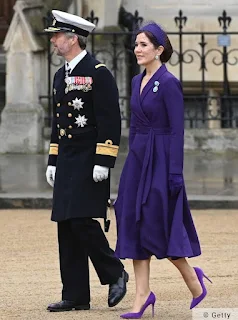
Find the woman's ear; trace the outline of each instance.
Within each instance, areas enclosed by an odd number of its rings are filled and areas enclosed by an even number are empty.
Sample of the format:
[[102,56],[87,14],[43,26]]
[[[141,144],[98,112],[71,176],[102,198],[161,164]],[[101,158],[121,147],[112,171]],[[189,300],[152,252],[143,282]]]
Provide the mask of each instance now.
[[164,52],[164,47],[163,46],[159,46],[157,50],[159,56],[160,55]]

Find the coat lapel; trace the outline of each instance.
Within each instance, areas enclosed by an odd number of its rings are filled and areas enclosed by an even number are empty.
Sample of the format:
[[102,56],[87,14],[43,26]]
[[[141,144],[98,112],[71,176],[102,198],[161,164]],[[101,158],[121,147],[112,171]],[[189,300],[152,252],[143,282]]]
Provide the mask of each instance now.
[[77,76],[81,75],[84,76],[88,76],[88,68],[91,58],[91,57],[88,52],[83,59],[78,62],[78,63],[72,71],[70,75],[73,76]]
[[140,88],[143,76],[144,76],[144,72],[141,74],[139,74],[136,80],[135,87],[133,91],[135,96],[134,95],[138,112],[136,112],[136,116],[137,116],[143,124],[145,121],[148,122],[148,120],[146,116],[143,111],[141,103]]
[[[153,89],[155,86],[155,81],[159,81],[160,78],[167,70],[166,66],[163,63],[162,65],[155,73],[151,78],[143,89],[141,94],[140,97],[141,103],[142,103],[145,97],[148,93],[148,92],[153,91]],[[139,86],[139,91],[140,93],[140,88],[142,79],[145,74],[145,70],[142,74],[142,75]]]
[[65,89],[66,85],[65,80],[65,66],[63,66],[60,70],[59,68],[58,74],[55,80],[55,84],[54,86],[56,90],[56,97],[59,102],[63,97],[65,94]]

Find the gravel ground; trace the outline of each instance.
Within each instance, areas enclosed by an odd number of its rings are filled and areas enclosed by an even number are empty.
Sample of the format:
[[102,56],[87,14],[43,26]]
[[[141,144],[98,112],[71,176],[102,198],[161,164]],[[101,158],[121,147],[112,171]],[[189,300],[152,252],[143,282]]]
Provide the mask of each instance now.
[[[125,260],[125,266],[130,275],[127,295],[119,305],[111,309],[107,307],[107,298],[108,286],[101,286],[93,268],[91,268],[91,311],[76,311],[60,313],[51,313],[46,311],[47,304],[60,300],[61,292],[61,285],[59,272],[56,224],[50,221],[50,210],[0,210],[0,319],[5,320],[13,319],[30,320],[61,320],[88,319],[97,320],[105,319],[110,320],[119,319],[119,315],[129,310],[133,300],[134,290],[134,279],[131,261]],[[190,260],[192,265],[202,267],[213,281],[213,285],[207,282],[208,296],[198,307],[203,308],[238,308],[238,212],[234,210],[217,210],[197,211],[193,210],[193,215],[200,239],[203,252],[201,256]],[[166,320],[185,320],[192,319],[192,314],[189,308],[191,297],[178,271],[166,260],[159,261],[152,258],[151,271],[151,288],[157,296],[156,311],[155,319]],[[112,223],[108,238],[112,247],[115,247],[116,233],[114,215],[112,215]],[[151,319],[150,310],[144,314],[143,319]]]

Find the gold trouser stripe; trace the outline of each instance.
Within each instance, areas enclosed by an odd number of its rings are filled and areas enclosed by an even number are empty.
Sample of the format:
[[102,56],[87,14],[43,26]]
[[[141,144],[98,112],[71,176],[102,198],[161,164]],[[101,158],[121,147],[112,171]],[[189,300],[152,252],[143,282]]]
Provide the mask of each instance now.
[[106,65],[104,64],[99,64],[95,66],[96,69],[103,66],[106,67]]
[[111,145],[100,143],[98,143],[97,146],[96,150],[96,154],[105,155],[114,156],[112,157],[117,157],[119,148],[120,147],[115,145]]

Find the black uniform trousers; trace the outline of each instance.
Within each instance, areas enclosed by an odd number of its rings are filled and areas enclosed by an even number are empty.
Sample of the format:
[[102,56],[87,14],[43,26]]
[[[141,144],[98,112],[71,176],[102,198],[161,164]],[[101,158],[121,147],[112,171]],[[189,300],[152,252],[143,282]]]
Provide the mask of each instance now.
[[60,262],[61,277],[63,286],[62,295],[62,300],[72,300],[77,302],[82,305],[89,304],[90,300],[89,270],[88,259],[90,257],[102,285],[116,283],[118,279],[122,274],[124,267],[118,258],[114,257],[114,251],[110,249],[109,244],[101,227],[99,222],[91,218],[75,218],[59,222],[58,223],[58,235]]

